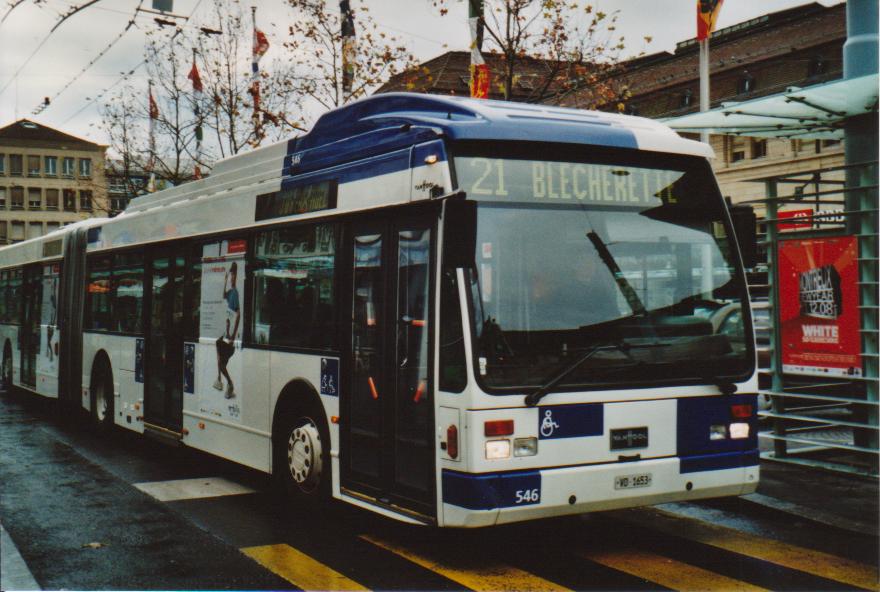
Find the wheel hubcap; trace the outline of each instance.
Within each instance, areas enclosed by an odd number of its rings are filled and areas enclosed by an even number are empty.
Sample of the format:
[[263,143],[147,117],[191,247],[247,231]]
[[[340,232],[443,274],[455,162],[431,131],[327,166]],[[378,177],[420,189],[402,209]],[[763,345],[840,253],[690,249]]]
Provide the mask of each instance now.
[[303,491],[310,492],[314,490],[319,483],[322,470],[322,452],[319,432],[311,420],[306,419],[303,424],[293,429],[289,436],[287,446],[287,455],[289,471],[294,481]]
[[108,404],[106,387],[102,384],[97,388],[96,397],[96,416],[99,421],[103,421],[107,414]]

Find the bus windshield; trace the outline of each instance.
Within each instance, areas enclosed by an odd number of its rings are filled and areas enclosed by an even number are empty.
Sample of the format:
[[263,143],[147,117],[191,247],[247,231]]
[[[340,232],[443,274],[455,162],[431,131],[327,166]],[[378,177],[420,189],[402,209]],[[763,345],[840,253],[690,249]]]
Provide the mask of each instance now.
[[720,195],[707,162],[699,158],[651,155],[650,163],[645,156],[586,158],[582,161],[499,158],[476,155],[457,156],[454,161],[459,187],[479,202],[475,266],[469,270],[476,375],[488,390],[537,387],[565,373],[558,390],[745,379],[753,369],[744,283]]

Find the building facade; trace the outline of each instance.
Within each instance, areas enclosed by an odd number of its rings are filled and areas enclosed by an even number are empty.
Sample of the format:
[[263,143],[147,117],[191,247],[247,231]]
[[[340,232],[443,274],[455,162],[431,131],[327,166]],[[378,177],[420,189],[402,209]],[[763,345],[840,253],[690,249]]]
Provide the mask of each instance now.
[[105,173],[105,147],[26,119],[22,119],[0,129],[0,246],[43,235],[62,226],[88,217],[108,215],[110,209]]

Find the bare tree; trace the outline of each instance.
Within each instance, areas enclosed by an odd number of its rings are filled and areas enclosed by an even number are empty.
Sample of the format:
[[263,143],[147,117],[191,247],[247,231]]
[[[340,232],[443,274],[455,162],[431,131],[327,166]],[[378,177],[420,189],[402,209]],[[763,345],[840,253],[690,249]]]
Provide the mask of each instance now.
[[[487,62],[493,72],[492,91],[507,100],[515,99],[528,102],[545,102],[591,108],[625,101],[629,94],[616,75],[620,70],[619,62],[626,40],[616,32],[617,15],[594,10],[592,6],[564,0],[485,0],[481,20]],[[433,0],[433,4],[439,7],[441,14],[447,14],[452,0]],[[479,0],[458,0],[460,2],[477,4]]]
[[395,74],[416,66],[417,62],[400,38],[383,32],[371,17],[366,6],[362,4],[352,6],[357,36],[354,64],[355,76],[350,94],[342,94],[342,65],[343,41],[341,31],[341,19],[335,3],[331,9],[325,0],[287,0],[294,12],[289,30],[289,36],[285,45],[290,50],[295,68],[295,75],[290,81],[291,89],[296,95],[315,102],[327,110],[363,96]]

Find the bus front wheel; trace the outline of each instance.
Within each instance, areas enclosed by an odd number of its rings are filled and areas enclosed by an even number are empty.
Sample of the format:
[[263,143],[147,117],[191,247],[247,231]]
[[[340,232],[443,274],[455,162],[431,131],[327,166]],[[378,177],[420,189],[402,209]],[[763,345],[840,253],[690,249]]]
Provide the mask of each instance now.
[[8,346],[4,351],[2,366],[2,381],[5,392],[11,393],[13,389],[13,364],[11,350]]
[[329,434],[322,414],[311,412],[295,412],[286,412],[279,418],[273,446],[273,471],[283,489],[298,505],[313,506],[321,504],[330,497]]

